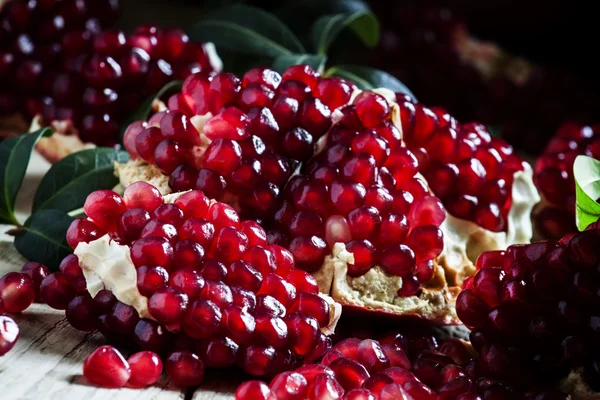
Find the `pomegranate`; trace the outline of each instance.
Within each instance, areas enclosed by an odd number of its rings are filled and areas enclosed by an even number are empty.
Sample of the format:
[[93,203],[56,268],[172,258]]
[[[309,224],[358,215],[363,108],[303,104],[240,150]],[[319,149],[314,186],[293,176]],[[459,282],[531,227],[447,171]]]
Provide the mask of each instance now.
[[[314,360],[329,349],[331,342],[326,335],[332,334],[341,308],[326,296],[318,294],[317,282],[308,273],[294,268],[293,256],[284,248],[267,243],[267,233],[254,221],[243,221],[232,207],[207,198],[202,191],[196,190],[161,197],[154,186],[141,182],[128,187],[122,197],[111,191],[96,191],[88,196],[84,208],[88,216],[86,226],[75,220],[71,230],[75,252],[61,263],[61,272],[48,275],[42,283],[42,299],[61,309],[61,302],[68,299],[67,319],[75,328],[88,331],[97,329],[111,340],[133,340],[142,351],[129,359],[131,373],[130,386],[145,386],[154,382],[160,373],[161,365],[155,353],[168,355],[164,362],[166,373],[177,386],[196,386],[202,382],[205,368],[222,368],[237,365],[254,376],[271,376],[283,370],[295,368],[303,359]],[[95,230],[100,225],[108,234],[92,241],[78,230]],[[142,229],[131,227],[140,221],[129,216],[137,209],[149,214]],[[76,295],[79,279],[66,279],[67,270],[82,274],[85,288]],[[63,278],[69,290],[63,288]]]
[[330,128],[332,111],[348,102],[354,89],[350,83],[337,78],[321,78],[310,66],[293,66],[282,75],[267,68],[255,68],[248,71],[241,79],[230,73],[213,75],[202,72],[191,75],[185,80],[181,93],[174,95],[179,101],[169,103],[169,108],[152,116],[147,122],[139,121],[130,125],[125,134],[124,143],[133,160],[116,168],[124,187],[138,180],[145,180],[155,184],[163,194],[194,189],[201,189],[208,197],[234,205],[247,218],[262,219],[272,214],[278,206],[281,191],[298,165],[312,156],[314,143]]
[[542,203],[536,208],[534,217],[535,227],[540,236],[547,238],[557,239],[569,233],[576,232],[575,219],[575,184],[573,176],[573,166],[575,158],[579,155],[586,155],[598,159],[600,155],[600,142],[598,138],[598,126],[583,126],[569,121],[560,127],[550,141],[536,163],[534,181],[542,197]]
[[27,121],[37,116],[33,124],[52,125],[59,134],[41,140],[37,149],[51,161],[93,144],[103,146],[111,146],[119,142],[120,126],[145,98],[156,92],[168,82],[177,79],[184,79],[190,74],[201,71],[209,74],[222,66],[212,46],[191,42],[186,34],[178,29],[161,29],[152,25],[139,26],[129,36],[117,29],[107,29],[116,19],[118,12],[118,0],[33,2],[25,0],[10,0],[0,11],[0,35],[3,39],[0,45],[0,78],[7,83],[0,91],[0,116],[18,113]]
[[90,381],[100,386],[111,388],[116,388],[123,387],[127,382],[131,375],[131,370],[129,365],[120,353],[113,346],[101,346],[88,356],[84,362],[83,371],[83,375]]
[[592,225],[588,230],[565,236],[558,242],[551,240],[511,246],[505,250],[484,253],[477,259],[477,273],[466,281],[463,290],[457,300],[457,315],[471,330],[471,342],[479,354],[480,366],[489,376],[522,385],[534,382],[545,383],[562,381],[564,388],[579,385],[573,383],[577,378],[594,391],[600,391],[599,354],[595,346],[600,320],[598,316],[598,295],[600,276],[597,266],[600,259],[600,230]]

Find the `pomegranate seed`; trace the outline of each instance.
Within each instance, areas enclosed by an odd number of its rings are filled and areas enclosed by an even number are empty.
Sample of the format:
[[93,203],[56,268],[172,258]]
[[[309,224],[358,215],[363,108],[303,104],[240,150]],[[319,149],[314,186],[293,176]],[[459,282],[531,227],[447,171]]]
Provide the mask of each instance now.
[[166,287],[159,289],[150,297],[148,305],[149,310],[153,317],[163,324],[169,324],[180,320],[183,316],[187,307],[188,299],[187,295],[174,287]]
[[127,361],[131,370],[131,376],[127,384],[134,387],[144,387],[152,385],[157,382],[162,372],[163,365],[161,360],[156,353],[149,351],[145,351],[132,354]]
[[80,242],[88,243],[101,237],[106,233],[103,229],[100,229],[94,222],[81,218],[79,219],[75,219],[70,225],[67,231],[66,236],[67,242],[72,249],[75,249]]
[[91,193],[87,198],[83,208],[87,216],[91,218],[97,226],[105,230],[116,231],[118,218],[122,213],[126,211],[126,206],[123,199],[119,195],[112,191],[108,190],[99,190]]
[[8,312],[21,312],[28,308],[33,302],[35,298],[35,288],[32,279],[27,275],[15,272],[10,272],[2,277],[0,280],[0,296],[3,300],[5,310]]
[[75,297],[75,292],[66,276],[61,272],[56,272],[44,278],[40,286],[40,297],[42,301],[51,307],[60,310],[66,309],[69,303]]
[[248,381],[240,385],[236,391],[235,395],[235,399],[238,400],[252,399],[261,400],[268,400],[271,393],[269,388],[264,382],[260,381]]
[[123,200],[128,209],[141,208],[149,212],[151,212],[160,205],[163,203],[161,193],[153,186],[145,182],[141,181],[139,182],[135,182],[126,188],[123,196]]
[[270,384],[271,393],[275,395],[279,399],[287,399],[291,400],[298,399],[304,399],[308,388],[308,383],[304,376],[296,372],[283,372],[275,377]]
[[165,369],[169,377],[174,384],[180,387],[189,387],[199,385],[204,379],[204,374],[205,368],[204,364],[197,355],[187,351],[176,351],[169,355],[165,362]]
[[0,315],[0,356],[2,356],[9,352],[14,346],[19,336],[19,329],[17,324],[9,317]]
[[96,330],[98,323],[95,304],[89,294],[85,293],[85,294],[77,296],[69,303],[66,309],[66,318],[70,325],[79,330],[84,331],[91,332]]
[[131,375],[131,370],[129,365],[120,353],[112,346],[101,346],[89,355],[84,362],[83,370],[83,374],[88,380],[97,385],[109,388],[119,388],[125,386]]
[[327,399],[340,399],[344,394],[344,389],[337,380],[332,377],[325,374],[323,374],[315,377],[315,378],[308,388],[308,400]]

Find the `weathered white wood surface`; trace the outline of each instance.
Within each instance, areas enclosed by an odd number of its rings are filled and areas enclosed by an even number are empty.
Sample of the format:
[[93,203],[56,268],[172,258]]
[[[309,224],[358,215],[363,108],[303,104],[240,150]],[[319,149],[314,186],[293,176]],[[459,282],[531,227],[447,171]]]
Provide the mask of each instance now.
[[[0,400],[98,400],[102,399],[129,400],[174,400],[178,399],[211,400],[232,399],[237,382],[231,382],[231,372],[223,373],[211,371],[203,385],[195,390],[181,391],[170,384],[164,374],[158,384],[146,389],[102,389],[88,384],[81,374],[83,361],[95,348],[105,343],[100,333],[86,334],[71,328],[64,317],[64,312],[54,310],[44,305],[35,304],[20,315],[12,315],[20,327],[20,337],[14,348],[7,354],[0,358]],[[29,212],[34,191],[42,176],[49,166],[38,154],[34,152],[17,204],[20,220],[24,221]],[[3,233],[11,226],[0,225],[0,276],[10,271],[18,271],[25,261],[12,246],[12,239]]]

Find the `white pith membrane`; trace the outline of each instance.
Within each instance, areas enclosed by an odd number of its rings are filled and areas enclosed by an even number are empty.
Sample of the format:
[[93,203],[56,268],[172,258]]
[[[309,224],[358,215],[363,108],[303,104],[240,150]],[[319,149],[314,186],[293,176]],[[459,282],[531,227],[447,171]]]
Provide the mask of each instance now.
[[[440,228],[444,234],[444,251],[434,262],[435,274],[432,280],[423,285],[419,296],[400,297],[396,294],[402,286],[402,278],[387,274],[382,267],[376,265],[363,276],[353,278],[347,275],[347,264],[353,262],[353,254],[347,251],[343,243],[337,243],[325,260],[321,269],[313,273],[319,284],[320,291],[330,295],[341,304],[382,311],[392,314],[408,314],[447,324],[459,323],[454,304],[464,279],[475,273],[474,261],[483,251],[503,249],[512,244],[529,242],[532,235],[530,216],[532,208],[540,199],[533,182],[531,167],[526,163],[525,170],[515,173],[512,191],[512,204],[508,216],[507,232],[491,232],[470,221],[456,218],[448,214]],[[142,179],[157,187],[163,195],[171,193],[168,183],[168,176],[164,175],[153,165],[139,159],[122,164],[115,163],[115,172],[123,188]],[[383,96],[391,106],[390,121],[402,132],[399,108],[393,92],[383,88],[372,90]],[[202,154],[211,142],[203,133],[203,126],[213,115],[209,114],[193,116],[190,120],[200,133],[201,145],[195,147],[192,151]],[[316,153],[322,150],[326,141],[327,133],[316,142]],[[338,110],[332,111],[332,127],[339,121],[343,114]],[[357,90],[351,95],[350,105],[361,91]],[[237,209],[234,198],[229,203]]]
[[[154,319],[148,311],[148,298],[142,295],[137,288],[137,271],[130,254],[130,247],[126,245],[121,245],[113,241],[108,234],[88,243],[82,242],[78,244],[74,252],[77,257],[85,278],[87,289],[93,299],[101,290],[110,290],[119,301],[136,309],[140,317]],[[327,335],[333,334],[342,311],[341,305],[328,295],[320,293],[319,296],[325,300],[330,307],[330,317],[328,325],[321,327],[321,332]],[[164,204],[173,203],[187,191],[163,196]],[[211,199],[211,204],[217,202]]]
[[[75,152],[90,148],[96,147],[96,144],[83,142],[80,138],[77,130],[69,120],[64,120],[44,121],[41,115],[35,115],[29,126],[29,132],[33,132],[45,126],[51,126],[55,133],[49,137],[41,138],[36,145],[37,151],[50,162],[53,163]],[[221,72],[223,68],[223,63],[218,54],[214,44],[210,42],[205,42],[203,46],[208,56],[210,64],[215,72]],[[1,132],[3,137],[22,133],[20,126],[23,123],[21,118],[17,115],[13,115],[3,118],[1,122],[7,120],[6,124],[10,126],[14,125],[18,131],[14,132]],[[166,109],[165,103],[159,101],[154,101],[152,105],[152,112],[158,112]],[[13,119],[16,123],[12,123]]]

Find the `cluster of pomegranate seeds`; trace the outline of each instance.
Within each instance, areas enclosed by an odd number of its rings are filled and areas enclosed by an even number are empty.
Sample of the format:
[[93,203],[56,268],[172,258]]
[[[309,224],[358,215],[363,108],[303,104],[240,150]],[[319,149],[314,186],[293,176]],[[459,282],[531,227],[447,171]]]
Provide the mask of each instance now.
[[184,31],[176,29],[162,30],[150,25],[141,26],[128,35],[119,30],[104,30],[117,19],[118,5],[117,0],[87,0],[43,1],[11,0],[0,10],[0,78],[4,84],[0,91],[0,115],[19,112],[29,118],[39,114],[43,116],[46,123],[69,120],[76,129],[83,141],[105,146],[118,143],[120,125],[139,105],[143,99],[174,79],[184,79],[192,73],[213,70],[203,44],[190,42]]
[[543,241],[525,245],[512,245],[505,250],[483,253],[477,260],[477,273],[465,281],[464,289],[458,297],[456,307],[459,318],[472,330],[471,341],[474,347],[479,353],[480,366],[488,375],[524,385],[531,382],[556,382],[571,370],[582,367],[585,381],[596,391],[600,389],[600,353],[596,344],[600,333],[600,245],[600,230],[593,227],[585,231],[565,236],[559,241]]
[[391,121],[392,108],[382,95],[366,90],[355,99],[353,104],[340,109],[343,117],[328,133],[324,148],[303,166],[302,173],[293,177],[285,188],[284,201],[273,217],[272,240],[289,248],[295,259],[297,267],[311,272],[319,269],[335,243],[343,242],[356,259],[347,272],[352,276],[361,276],[378,264],[389,274],[403,277],[403,287],[398,294],[403,297],[418,294],[420,284],[429,281],[434,275],[433,260],[441,253],[443,246],[442,232],[439,228],[446,215],[440,200],[430,194],[426,182],[417,176],[418,164],[413,154],[402,145],[400,132]]
[[[345,81],[337,78],[322,78],[310,66],[298,65],[290,68],[282,75],[267,68],[250,69],[241,79],[230,73],[210,74],[203,72],[189,76],[184,82],[182,91],[169,99],[168,110],[154,115],[146,122],[138,121],[129,126],[124,137],[124,144],[133,159],[139,158],[154,165],[169,177],[169,186],[175,192],[198,188],[210,197],[220,201],[233,198],[238,199],[245,217],[256,219],[271,215],[276,207],[280,191],[300,162],[311,157],[316,140],[326,133],[331,124],[331,112],[349,101],[353,87]],[[210,119],[201,117],[209,113]]]
[[534,182],[539,190],[544,202],[536,212],[534,220],[536,228],[544,237],[557,239],[571,232],[576,232],[575,219],[575,184],[573,176],[573,166],[575,158],[579,155],[586,155],[598,159],[600,158],[599,126],[584,126],[570,122],[561,126],[546,147],[543,153],[537,160],[535,168]]
[[92,192],[85,201],[84,210],[89,218],[85,225],[75,220],[67,234],[72,246],[95,239],[89,231],[107,231],[113,240],[130,247],[131,258],[137,270],[137,286],[140,293],[148,298],[148,309],[153,320],[140,318],[136,309],[118,301],[110,291],[102,290],[92,299],[87,290],[76,254],[63,259],[59,272],[49,275],[42,281],[41,298],[54,308],[66,309],[67,320],[77,329],[88,331],[98,329],[110,339],[133,341],[140,349],[166,354],[165,369],[172,381],[178,386],[196,386],[203,380],[205,367],[223,368],[237,364],[246,372],[256,376],[271,376],[280,371],[292,369],[304,360],[313,361],[329,349],[331,341],[320,330],[329,325],[332,311],[328,302],[318,294],[317,281],[306,272],[294,269],[294,261],[290,252],[279,246],[268,244],[266,232],[255,221],[242,221],[232,207],[209,199],[198,189],[179,196],[174,203],[165,204],[157,189],[145,182],[137,182],[126,189],[123,196],[107,190]]
[[507,216],[512,203],[512,187],[514,174],[524,169],[524,161],[514,154],[511,146],[502,139],[492,137],[485,126],[477,123],[460,124],[442,108],[428,108],[404,95],[397,95],[401,110],[403,133],[403,139],[418,159],[419,170],[426,178],[432,191],[441,199],[449,213],[456,217],[472,221],[491,232],[507,231]]
[[450,338],[440,345],[434,335],[426,334],[409,336],[399,333],[385,337],[381,340],[348,338],[333,346],[318,364],[306,364],[295,370],[280,373],[268,384],[261,381],[247,381],[236,390],[236,400],[254,399],[259,400],[279,399],[284,400],[305,399],[310,400],[333,399],[356,400],[396,400],[401,399],[430,400],[533,399],[567,399],[566,395],[554,392],[530,393],[526,396],[500,381],[483,376],[470,352],[468,344],[458,339]]

